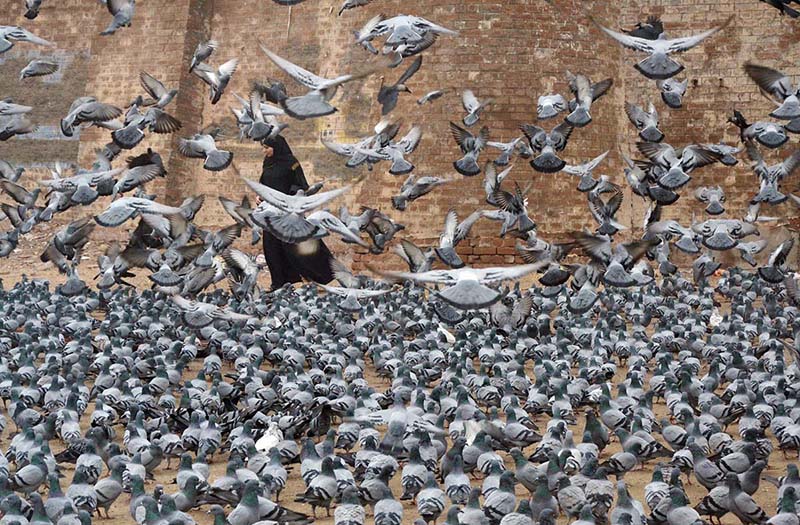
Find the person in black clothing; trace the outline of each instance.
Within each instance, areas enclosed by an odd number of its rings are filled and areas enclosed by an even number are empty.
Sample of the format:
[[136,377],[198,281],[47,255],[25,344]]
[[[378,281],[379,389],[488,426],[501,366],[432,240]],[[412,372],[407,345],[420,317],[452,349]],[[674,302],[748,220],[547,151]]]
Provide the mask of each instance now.
[[[266,230],[263,233],[263,243],[264,255],[270,272],[273,291],[288,283],[296,283],[305,278],[325,285],[334,279],[330,265],[333,256],[321,240],[313,239],[297,244],[285,243]],[[283,193],[295,195],[300,190],[305,191],[309,189],[302,167],[284,138],[279,135],[273,139],[265,139],[262,143],[265,150],[265,155],[260,183]]]

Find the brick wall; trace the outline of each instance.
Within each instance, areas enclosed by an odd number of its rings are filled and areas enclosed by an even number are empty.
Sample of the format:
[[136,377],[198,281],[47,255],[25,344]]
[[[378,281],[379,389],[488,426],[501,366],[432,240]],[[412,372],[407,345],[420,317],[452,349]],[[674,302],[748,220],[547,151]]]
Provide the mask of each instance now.
[[[198,222],[211,227],[229,223],[216,199],[219,194],[238,199],[245,191],[239,175],[258,179],[262,157],[260,146],[237,140],[230,110],[234,91],[246,97],[252,79],[287,78],[257,49],[258,38],[279,54],[323,76],[348,72],[371,55],[353,44],[352,31],[376,14],[418,14],[461,33],[457,37],[444,36],[424,54],[423,69],[408,83],[414,94],[404,94],[393,116],[404,118],[404,131],[414,123],[423,125],[424,135],[418,151],[410,156],[418,175],[450,176],[458,180],[411,204],[405,213],[392,210],[388,201],[404,179],[388,174],[385,163],[369,174],[344,168],[344,160],[328,152],[318,141],[322,133],[342,143],[368,134],[381,115],[375,96],[381,80],[377,76],[344,87],[333,101],[340,111],[328,118],[291,122],[285,134],[306,170],[309,180],[342,179],[354,185],[345,201],[354,212],[359,204],[378,207],[407,226],[406,236],[423,244],[435,242],[446,210],[454,207],[462,217],[483,206],[482,177],[462,178],[450,165],[460,154],[447,129],[448,120],[458,121],[463,114],[458,93],[469,87],[481,98],[493,97],[497,103],[482,117],[493,139],[508,141],[519,135],[519,124],[535,121],[536,98],[547,91],[568,94],[564,71],[581,72],[596,80],[612,76],[616,85],[593,109],[594,124],[575,131],[563,157],[577,164],[610,149],[610,155],[598,172],[624,185],[619,149],[632,154],[637,134],[621,110],[625,100],[641,103],[649,97],[657,104],[668,141],[677,146],[692,142],[737,141],[736,129],[724,122],[734,105],[751,118],[768,113],[770,106],[740,69],[745,60],[757,60],[795,74],[800,72],[797,62],[800,25],[784,19],[756,0],[721,1],[659,0],[618,1],[556,0],[557,8],[540,0],[470,1],[434,0],[425,2],[376,0],[371,5],[336,16],[340,0],[310,0],[289,10],[266,0],[140,0],[133,25],[108,38],[98,35],[110,18],[101,5],[83,0],[46,1],[37,21],[23,19],[19,1],[3,0],[12,16],[3,23],[17,23],[58,44],[56,50],[22,44],[0,57],[0,94],[37,107],[32,118],[47,130],[56,125],[74,98],[88,94],[124,107],[139,91],[138,72],[145,70],[181,92],[170,109],[185,125],[175,137],[151,135],[132,155],[149,146],[162,153],[170,174],[152,187],[168,202],[179,202],[184,195],[203,193],[208,197]],[[605,37],[585,18],[590,13],[611,27],[630,26],[648,13],[662,14],[669,34],[684,35],[706,29],[732,13],[737,16],[729,28],[700,47],[680,56],[691,82],[684,110],[669,110],[661,103],[655,84],[643,78],[631,67],[638,57]],[[543,238],[559,239],[584,226],[594,227],[583,195],[574,190],[577,181],[564,174],[547,175],[534,172],[524,160],[518,160],[510,180],[533,184],[528,206]],[[16,139],[0,144],[0,158],[31,165],[62,160],[88,165],[108,137],[107,132],[88,128],[75,140]],[[737,168],[708,167],[697,173],[678,204],[665,213],[687,224],[692,213],[702,214],[702,206],[689,195],[696,186],[722,184],[728,196],[727,209],[739,216],[757,184],[744,157]],[[199,160],[182,158],[175,150],[177,135],[188,135],[215,121],[231,131],[220,146],[235,152],[233,167],[221,173],[204,172]],[[208,102],[208,88],[186,70],[197,41],[210,36],[222,43],[210,62],[215,65],[237,56],[241,62],[224,98],[214,107]],[[491,264],[513,262],[513,240],[499,240],[497,223],[479,223],[459,250],[469,263]],[[64,64],[58,77],[17,82],[18,71],[35,56],[55,57]],[[636,232],[643,214],[643,203],[626,189],[626,200],[619,218]],[[366,256],[333,241],[332,248],[346,259],[396,266],[394,256]],[[449,87],[450,95],[421,109],[414,101],[427,91]],[[790,204],[764,211],[770,215],[795,215]],[[385,72],[386,81],[395,81],[403,67]],[[299,85],[286,81],[291,93],[301,93]],[[786,189],[796,189],[798,182],[789,180]],[[777,155],[789,154],[786,146]]]

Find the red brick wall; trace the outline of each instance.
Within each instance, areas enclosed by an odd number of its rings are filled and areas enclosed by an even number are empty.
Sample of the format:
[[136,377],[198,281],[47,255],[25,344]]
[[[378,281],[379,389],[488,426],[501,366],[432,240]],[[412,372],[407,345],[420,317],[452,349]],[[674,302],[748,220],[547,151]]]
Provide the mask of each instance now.
[[[21,44],[0,57],[0,94],[37,107],[33,120],[54,127],[75,97],[87,94],[123,106],[139,92],[138,73],[143,69],[181,91],[170,110],[185,123],[180,135],[188,135],[212,122],[222,122],[232,133],[221,145],[235,152],[234,167],[218,174],[204,172],[201,161],[181,158],[175,151],[176,137],[150,136],[139,149],[151,146],[162,154],[171,174],[152,188],[172,203],[189,194],[205,193],[208,197],[198,221],[207,226],[229,223],[216,199],[219,194],[238,199],[245,190],[237,174],[257,179],[263,154],[256,144],[236,141],[231,113],[232,92],[247,95],[251,80],[272,77],[288,80],[256,47],[259,38],[279,54],[323,76],[347,72],[371,56],[353,44],[352,31],[376,14],[417,14],[460,32],[458,37],[443,36],[425,55],[422,70],[408,83],[414,94],[404,94],[393,116],[404,118],[403,132],[416,122],[425,130],[419,149],[410,157],[419,175],[450,176],[458,180],[415,202],[403,213],[392,210],[388,201],[404,179],[387,174],[385,163],[358,183],[355,178],[364,172],[345,169],[344,160],[328,152],[318,143],[321,133],[343,142],[368,134],[381,115],[375,96],[381,79],[376,77],[345,86],[333,101],[340,111],[331,117],[304,122],[292,121],[285,134],[311,180],[342,179],[355,184],[346,201],[355,212],[358,203],[378,207],[407,226],[406,236],[423,244],[435,242],[446,210],[453,206],[462,218],[483,205],[482,177],[459,177],[450,165],[460,154],[446,127],[463,116],[458,93],[469,87],[481,98],[493,97],[496,103],[482,118],[494,139],[509,140],[520,134],[518,125],[535,120],[536,97],[547,92],[568,93],[564,71],[582,72],[597,80],[611,75],[616,82],[610,93],[593,107],[594,124],[575,131],[563,157],[576,164],[611,149],[603,166],[597,171],[624,185],[618,147],[630,154],[637,136],[621,109],[624,101],[644,102],[647,96],[657,103],[668,142],[679,146],[691,142],[737,141],[736,129],[724,122],[734,105],[751,118],[768,113],[769,106],[740,68],[748,58],[797,74],[800,67],[787,57],[798,56],[800,25],[781,18],[757,0],[700,2],[685,0],[618,1],[557,0],[555,8],[542,0],[468,1],[379,1],[336,17],[340,0],[311,0],[290,10],[266,0],[140,0],[132,27],[105,38],[98,34],[110,19],[101,5],[83,0],[46,2],[37,21],[24,20],[19,2],[6,1],[12,15],[6,23],[18,23],[59,44],[56,50]],[[691,81],[685,109],[669,110],[661,103],[656,87],[630,67],[638,57],[600,34],[585,17],[590,13],[612,27],[629,26],[648,13],[662,14],[669,34],[684,35],[706,29],[731,13],[737,16],[729,28],[700,47],[679,57]],[[583,226],[594,227],[583,195],[574,190],[577,181],[564,174],[547,175],[534,172],[524,160],[517,161],[510,180],[534,182],[528,206],[543,238],[558,239]],[[78,141],[14,140],[0,144],[0,158],[26,163],[65,160],[90,164],[96,149],[108,141],[107,131],[85,130]],[[689,194],[698,185],[722,184],[728,196],[727,209],[738,216],[757,185],[744,159],[737,168],[707,168],[697,173],[680,202],[666,213],[688,225],[692,211],[699,217],[703,209]],[[215,65],[237,56],[241,62],[225,96],[215,107],[208,102],[208,88],[186,70],[197,40],[210,37],[222,44],[210,62]],[[498,223],[479,223],[460,251],[469,263],[493,264],[513,261],[513,241],[497,239]],[[18,70],[32,57],[54,54],[68,61],[58,81],[46,83],[39,78],[17,83]],[[620,218],[635,229],[641,224],[642,201],[628,192]],[[395,262],[393,255],[363,257],[351,248],[332,242],[334,249],[346,259]],[[417,107],[415,99],[430,90],[449,88],[451,94],[431,105]],[[771,215],[794,215],[791,205],[765,211]],[[403,69],[386,71],[386,81],[394,81]],[[289,92],[299,94],[303,88],[287,80]],[[481,160],[492,159],[489,149]]]

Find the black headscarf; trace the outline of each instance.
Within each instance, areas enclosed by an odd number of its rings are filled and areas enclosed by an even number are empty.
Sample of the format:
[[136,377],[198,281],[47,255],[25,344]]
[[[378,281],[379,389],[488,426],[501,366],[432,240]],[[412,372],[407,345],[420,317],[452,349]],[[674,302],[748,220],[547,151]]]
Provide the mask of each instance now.
[[283,136],[279,135],[274,138],[266,138],[261,143],[273,149],[273,155],[270,157],[265,157],[264,167],[268,168],[273,166],[286,165],[290,166],[297,162],[297,160],[286,140]]
[[285,138],[279,135],[273,139],[267,138],[261,143],[273,148],[273,155],[264,159],[260,183],[287,194],[293,194],[300,190],[308,190],[308,185],[302,167],[299,162],[294,156]]

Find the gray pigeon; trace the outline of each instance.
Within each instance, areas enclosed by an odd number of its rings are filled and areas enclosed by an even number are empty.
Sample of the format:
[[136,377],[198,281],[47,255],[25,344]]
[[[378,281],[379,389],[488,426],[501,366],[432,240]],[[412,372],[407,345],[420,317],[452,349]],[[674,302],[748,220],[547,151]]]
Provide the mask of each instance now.
[[522,125],[521,129],[530,143],[530,147],[537,156],[530,161],[531,166],[536,170],[545,173],[554,173],[560,171],[567,163],[558,157],[556,153],[563,150],[567,144],[574,127],[565,121],[560,124],[548,132],[539,127],[528,124]]
[[20,71],[20,81],[28,78],[46,76],[55,73],[59,68],[58,63],[42,59],[33,59]]
[[109,35],[115,33],[117,29],[124,27],[130,27],[134,13],[136,0],[104,0],[105,5],[113,18],[108,27],[99,34],[104,35]]
[[745,71],[758,86],[763,94],[768,95],[778,107],[771,112],[770,116],[780,119],[792,120],[800,117],[800,87],[794,86],[790,78],[783,73],[771,68],[747,62],[744,66]]
[[429,193],[439,186],[449,182],[449,179],[445,179],[440,177],[432,177],[428,176],[416,178],[412,173],[404,182],[398,195],[392,196],[392,207],[403,212],[406,208],[408,203],[417,199]]
[[388,85],[382,85],[379,90],[377,97],[378,102],[382,105],[382,115],[386,115],[393,111],[396,106],[399,99],[399,94],[402,92],[412,93],[406,84],[411,77],[418,71],[422,63],[422,56],[418,56],[394,84]]
[[714,187],[701,187],[695,190],[694,197],[701,202],[707,204],[705,211],[711,215],[719,215],[725,212],[723,204],[725,201],[725,196],[724,192],[720,186]]
[[648,54],[648,57],[635,64],[635,68],[646,77],[654,80],[671,78],[683,71],[684,66],[670,57],[670,53],[684,52],[696,46],[726,27],[733,19],[732,15],[724,23],[709,30],[692,36],[672,39],[665,38],[663,32],[657,40],[651,40],[614,31],[603,26],[592,18],[592,20],[602,31],[625,47]]
[[477,98],[471,90],[464,90],[462,94],[462,105],[467,114],[462,120],[465,126],[470,127],[476,124],[480,120],[480,115],[488,105],[492,104],[493,100],[491,99],[487,99],[483,101],[478,100]]
[[570,88],[575,97],[574,101],[571,101],[569,106],[571,113],[565,117],[565,122],[574,127],[583,127],[591,123],[592,119],[590,112],[593,101],[597,100],[607,92],[613,84],[613,79],[609,78],[593,84],[590,79],[584,75],[580,74],[574,75],[567,70],[567,76]]
[[78,97],[72,104],[66,117],[61,120],[61,131],[66,136],[72,136],[76,127],[85,122],[103,122],[115,119],[123,113],[121,109],[110,104],[99,102],[95,97]]
[[202,41],[198,43],[192,58],[189,68],[189,72],[191,72],[200,64],[207,60],[219,46],[218,41],[211,39],[213,40]]
[[55,45],[48,41],[38,37],[29,31],[21,27],[15,26],[0,26],[0,55],[8,51],[14,46],[15,42],[24,42],[47,46],[51,46]]
[[663,102],[669,107],[673,109],[680,109],[683,104],[683,99],[688,87],[688,78],[682,81],[672,78],[661,80],[655,81],[659,89]]
[[648,103],[648,107],[647,111],[636,105],[626,102],[625,109],[627,116],[637,129],[642,140],[646,142],[661,142],[665,136],[658,127],[659,123],[658,114],[656,109],[652,102]]
[[212,104],[216,104],[221,98],[232,76],[235,72],[238,66],[238,59],[234,58],[224,63],[217,68],[210,66],[205,63],[198,63],[191,72],[208,85],[210,89],[210,100]]
[[453,138],[460,148],[464,156],[453,163],[456,171],[465,176],[474,176],[479,174],[481,170],[478,164],[478,158],[481,151],[487,144],[489,135],[489,131],[487,127],[482,127],[476,135],[452,122],[449,123],[450,131]]
[[550,95],[543,95],[538,98],[537,105],[537,118],[540,120],[544,120],[552,118],[556,116],[560,113],[566,110],[568,106],[566,101],[562,95],[558,94],[552,94]]
[[224,170],[230,165],[233,159],[234,152],[218,149],[215,140],[219,133],[219,130],[213,130],[208,133],[199,133],[187,138],[180,138],[178,141],[178,149],[181,154],[189,158],[201,158],[205,159],[203,166],[206,170],[215,172]]

